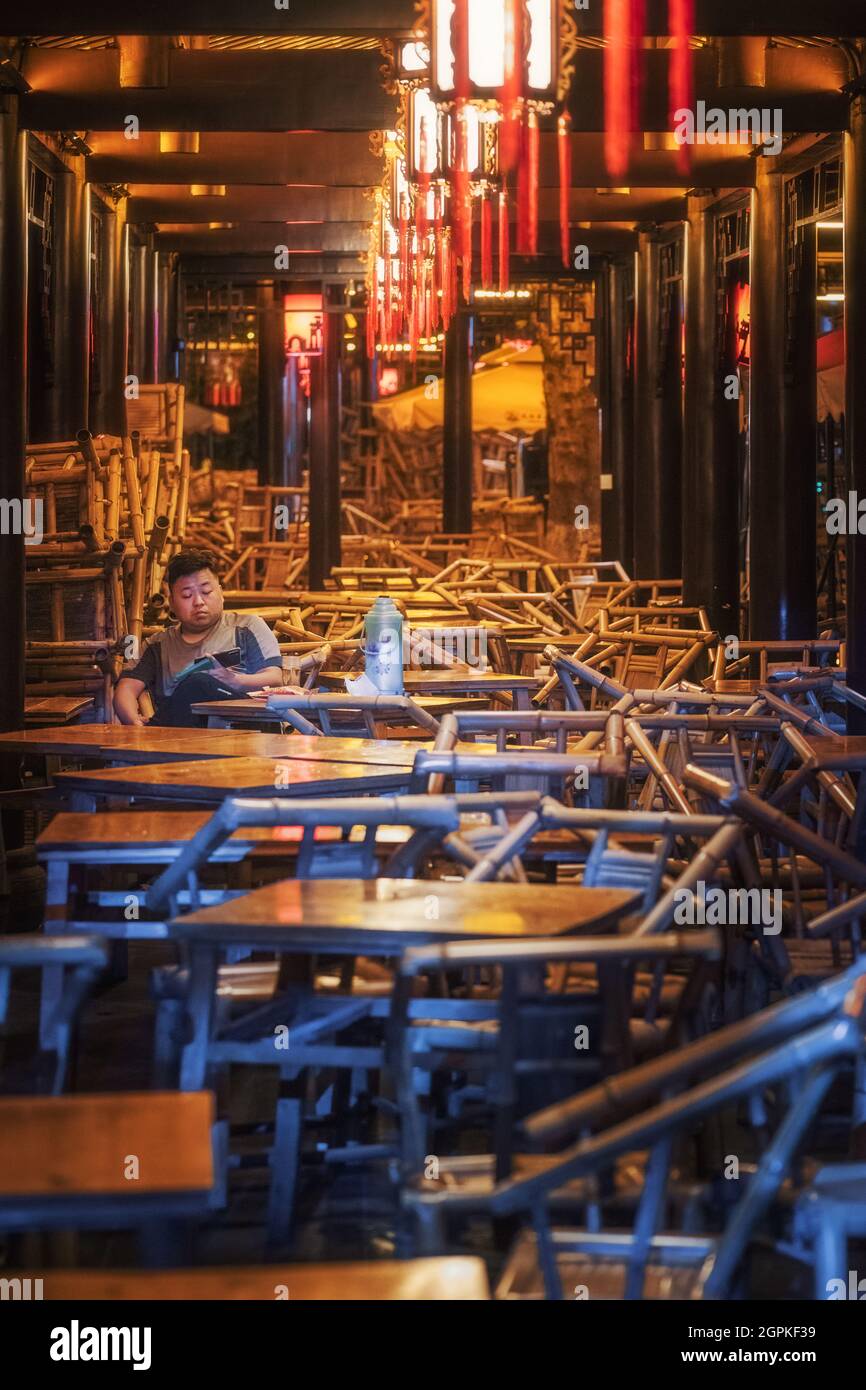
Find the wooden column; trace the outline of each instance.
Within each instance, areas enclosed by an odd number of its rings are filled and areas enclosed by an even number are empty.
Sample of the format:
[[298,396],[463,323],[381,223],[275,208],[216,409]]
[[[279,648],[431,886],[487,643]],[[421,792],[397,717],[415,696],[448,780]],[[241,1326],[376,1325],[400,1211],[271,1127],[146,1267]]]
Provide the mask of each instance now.
[[639,428],[634,475],[634,537],[635,577],[673,578],[681,576],[681,505],[682,400],[679,341],[681,329],[678,294],[664,295],[661,281],[662,253],[660,238],[654,233],[640,232],[637,259],[635,384],[635,415]]
[[309,581],[311,589],[320,589],[333,568],[340,565],[341,553],[340,431],[341,386],[340,345],[343,319],[339,309],[342,299],[341,286],[330,286],[325,288],[323,322],[323,353],[311,359],[311,414],[309,487]]
[[749,632],[753,639],[799,639],[814,635],[816,626],[816,261],[814,224],[801,229],[798,236],[796,295],[787,296],[789,230],[786,225],[785,191],[783,175],[773,170],[774,161],[760,156],[756,161],[756,185],[752,195],[750,263],[750,468],[749,476],[750,570]]
[[445,336],[445,380],[443,452],[443,530],[447,533],[469,533],[472,529],[473,460],[472,417],[472,356],[473,326],[472,317],[466,306],[461,306],[452,318]]
[[286,414],[285,410],[286,362],[280,297],[273,284],[259,286],[258,418],[259,424],[258,477],[260,485],[283,485],[286,481]]
[[156,384],[159,380],[159,254],[153,246],[153,233],[148,231],[141,261],[142,284],[140,301],[143,318],[143,355],[141,381],[146,384]]
[[[851,100],[849,129],[844,138],[844,184],[845,390],[846,394],[845,433],[847,484],[842,496],[853,490],[861,502],[866,496],[866,309],[866,93],[859,91]],[[860,693],[866,693],[866,536],[858,533],[847,537],[847,683]],[[850,709],[848,723],[849,732],[866,734],[866,714]]]
[[[7,500],[24,499],[24,459],[27,440],[27,175],[26,134],[18,129],[18,97],[0,93],[0,381],[4,400],[0,412],[0,497]],[[24,536],[10,534],[0,536],[0,590],[3,607],[4,671],[0,687],[0,732],[23,727],[25,634]]]
[[[694,194],[688,198],[688,218],[685,257],[685,370],[682,529],[684,600],[687,605],[704,605],[713,626],[725,636],[739,633],[737,402],[724,399],[725,362],[719,356],[717,328],[717,294],[714,212],[706,200]],[[641,438],[641,422],[636,420],[636,441]]]
[[306,397],[300,381],[299,360],[297,356],[289,356],[286,361],[286,390],[285,388],[287,483],[292,486],[301,486],[306,445]]
[[619,560],[630,575],[634,568],[633,519],[633,430],[634,408],[633,377],[629,359],[630,283],[632,272],[630,264],[610,259],[605,265],[599,289],[601,333],[600,361],[602,429],[601,434],[601,512],[602,556],[608,560]]
[[73,439],[78,429],[89,428],[90,304],[91,251],[91,211],[90,190],[83,177],[83,161],[75,161],[82,166],[82,171],[69,169],[57,180],[58,204],[56,216],[57,281],[56,346],[53,396],[56,400],[56,414],[52,423],[58,431],[54,438]]
[[104,418],[102,424],[106,432],[121,436],[127,433],[125,382],[128,360],[129,294],[128,230],[126,225],[124,203],[119,203],[114,213],[106,218],[105,248],[106,252],[105,281],[109,300],[104,348],[103,397]]

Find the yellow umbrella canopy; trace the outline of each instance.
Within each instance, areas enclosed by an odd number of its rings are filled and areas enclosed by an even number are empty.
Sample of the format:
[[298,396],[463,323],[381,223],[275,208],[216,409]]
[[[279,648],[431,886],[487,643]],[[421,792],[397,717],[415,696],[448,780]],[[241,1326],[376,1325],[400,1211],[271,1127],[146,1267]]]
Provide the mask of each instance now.
[[[472,386],[472,427],[474,432],[493,431],[515,431],[530,434],[546,426],[547,418],[543,387],[541,350],[536,344],[523,348],[508,344],[483,356],[476,365]],[[413,388],[373,405],[373,409],[380,422],[388,428],[402,430],[416,429],[425,430],[442,427],[444,400],[439,380]]]

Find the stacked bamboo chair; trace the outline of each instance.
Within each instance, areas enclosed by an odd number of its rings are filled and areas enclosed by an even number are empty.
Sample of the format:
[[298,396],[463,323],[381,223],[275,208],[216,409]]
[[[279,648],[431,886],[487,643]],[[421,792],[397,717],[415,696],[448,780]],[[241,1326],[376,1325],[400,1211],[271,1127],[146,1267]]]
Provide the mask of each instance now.
[[27,452],[26,483],[28,497],[41,504],[46,524],[42,544],[27,546],[27,695],[38,696],[91,694],[96,700],[97,719],[111,721],[111,686],[124,660],[132,658],[144,635],[146,614],[163,610],[162,579],[171,553],[185,543],[190,472],[188,452],[181,451],[180,460],[144,446],[140,437],[93,436],[82,430],[74,441],[32,446]]

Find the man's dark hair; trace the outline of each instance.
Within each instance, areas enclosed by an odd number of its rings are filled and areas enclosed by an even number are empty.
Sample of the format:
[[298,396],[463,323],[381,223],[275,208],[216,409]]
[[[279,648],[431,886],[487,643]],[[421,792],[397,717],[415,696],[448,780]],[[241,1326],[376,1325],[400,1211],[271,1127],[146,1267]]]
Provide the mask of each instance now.
[[166,574],[166,579],[169,589],[179,580],[206,569],[211,570],[218,579],[218,562],[216,557],[212,552],[201,549],[188,549],[181,551],[172,557],[167,567]]

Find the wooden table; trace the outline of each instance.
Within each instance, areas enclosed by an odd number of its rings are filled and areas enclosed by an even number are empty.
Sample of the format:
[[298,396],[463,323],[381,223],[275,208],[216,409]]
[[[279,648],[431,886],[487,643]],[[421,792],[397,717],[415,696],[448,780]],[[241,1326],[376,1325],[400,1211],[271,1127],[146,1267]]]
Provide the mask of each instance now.
[[[0,1100],[0,1221],[5,1231],[36,1229],[130,1229],[151,1224],[163,1216],[203,1215],[212,1203],[216,1174],[212,1139],[214,1096],[201,1090],[193,1095],[174,1092],[138,1092],[50,1097],[5,1097]],[[139,1177],[132,1182],[128,1175],[129,1154],[139,1160]]]
[[217,804],[229,796],[333,796],[407,790],[412,768],[294,759],[277,759],[240,757],[140,765],[134,767],[72,771],[56,774],[55,788],[72,796],[72,809],[82,811],[94,808],[98,798],[114,797]]
[[82,714],[94,706],[94,699],[90,697],[51,696],[25,698],[24,711],[25,724],[29,727],[39,727],[61,723],[66,724],[76,722]]
[[[422,670],[411,669],[404,672],[404,690],[407,697],[414,698],[420,695],[437,695],[447,691],[489,695],[496,693],[511,694],[516,709],[530,709],[531,696],[539,689],[542,683],[541,678],[488,671],[456,671],[440,669]],[[335,671],[321,671],[318,680],[341,692],[345,691],[345,672]]]
[[346,762],[401,767],[410,766],[418,748],[432,748],[432,741],[360,739],[224,729],[186,729],[109,725],[83,725],[70,727],[22,730],[0,735],[0,752],[55,757],[78,757],[96,762],[134,763],[157,763],[233,757],[311,760],[321,762]]
[[[255,1028],[245,1035],[220,1033],[216,1007],[220,959],[229,948],[262,950],[284,957],[300,955],[397,956],[407,947],[457,940],[537,938],[614,930],[620,919],[640,903],[637,893],[616,889],[385,879],[367,880],[284,880],[214,907],[201,909],[169,923],[169,933],[185,946],[191,966],[185,1008],[192,1032],[181,1057],[180,1084],[183,1090],[198,1090],[214,1067],[243,1064],[277,1066],[286,1079],[295,1080],[309,1067],[378,1069],[383,1063],[383,1046],[374,1038],[366,1043],[340,1038],[345,1029],[365,1018],[387,1018],[391,1000],[347,994],[324,998],[299,984],[278,993],[255,1017]],[[273,1240],[287,1229],[295,1197],[302,1123],[302,1101],[298,1092],[277,1102],[268,1225]],[[435,1019],[496,1020],[497,1001],[450,998],[416,1001]]]
[[278,952],[333,953],[397,956],[407,947],[460,939],[554,937],[591,929],[600,932],[610,930],[638,901],[638,895],[628,890],[528,884],[451,882],[384,878],[373,880],[282,880],[227,902],[179,917],[170,924],[170,934],[190,944],[220,948],[235,945]]
[[26,1278],[42,1280],[42,1297],[47,1301],[180,1301],[184,1300],[341,1301],[380,1301],[487,1300],[490,1296],[485,1263],[478,1257],[454,1256],[406,1260],[203,1268],[161,1271],[49,1270],[18,1275],[4,1270],[9,1278]]
[[[194,713],[207,717],[209,728],[224,728],[247,723],[268,723],[279,725],[285,722],[280,713],[268,707],[264,697],[248,697],[235,700],[199,702],[191,706]],[[483,708],[484,702],[479,696],[441,695],[420,697],[415,703],[435,718],[450,712]],[[397,716],[388,716],[389,722],[397,722]]]

